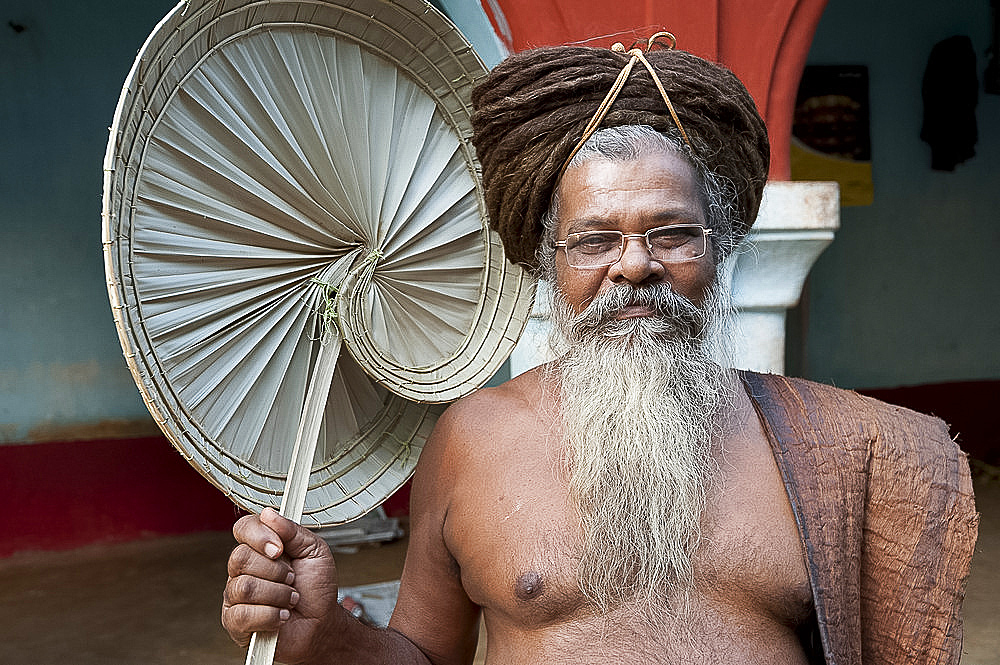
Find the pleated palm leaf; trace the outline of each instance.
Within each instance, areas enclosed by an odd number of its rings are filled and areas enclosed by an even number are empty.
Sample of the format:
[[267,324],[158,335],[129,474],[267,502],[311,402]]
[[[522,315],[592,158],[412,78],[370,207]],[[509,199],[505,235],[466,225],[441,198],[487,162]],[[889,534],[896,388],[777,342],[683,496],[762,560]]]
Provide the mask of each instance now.
[[505,262],[498,239],[485,228],[477,168],[469,143],[468,91],[484,71],[460,33],[421,1],[268,2],[182,2],[160,23],[140,52],[120,98],[105,163],[104,242],[110,296],[126,360],[153,416],[183,456],[241,506],[251,511],[275,504],[285,487],[293,445],[313,401],[317,445],[309,460],[302,523],[320,526],[346,522],[376,507],[408,478],[442,405],[480,386],[497,371],[515,344],[529,312],[533,284],[521,270]]

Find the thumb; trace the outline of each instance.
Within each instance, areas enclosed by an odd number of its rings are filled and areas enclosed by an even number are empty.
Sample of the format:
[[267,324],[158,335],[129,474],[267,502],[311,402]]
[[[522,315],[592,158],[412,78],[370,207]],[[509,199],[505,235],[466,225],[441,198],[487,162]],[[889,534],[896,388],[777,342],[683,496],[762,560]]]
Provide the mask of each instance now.
[[[325,545],[321,539],[309,530],[293,521],[281,516],[274,508],[268,507],[263,510],[260,515],[260,521],[274,531],[281,540],[281,546],[270,558],[276,558],[283,553],[293,559],[314,557],[319,556],[322,550],[321,543]],[[267,551],[270,556],[271,551]]]

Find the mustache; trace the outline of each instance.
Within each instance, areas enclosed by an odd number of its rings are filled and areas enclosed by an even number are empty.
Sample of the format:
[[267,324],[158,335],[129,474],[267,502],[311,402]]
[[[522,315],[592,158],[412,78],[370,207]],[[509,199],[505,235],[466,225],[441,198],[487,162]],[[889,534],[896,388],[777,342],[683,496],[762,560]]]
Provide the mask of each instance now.
[[[642,325],[655,333],[677,339],[701,339],[708,323],[707,309],[700,307],[688,298],[678,293],[666,282],[647,286],[623,284],[598,295],[581,314],[574,319],[571,327],[577,337],[582,339],[595,334],[607,337],[618,337],[628,335]],[[619,315],[627,308],[637,306],[651,310],[653,316],[619,320]]]

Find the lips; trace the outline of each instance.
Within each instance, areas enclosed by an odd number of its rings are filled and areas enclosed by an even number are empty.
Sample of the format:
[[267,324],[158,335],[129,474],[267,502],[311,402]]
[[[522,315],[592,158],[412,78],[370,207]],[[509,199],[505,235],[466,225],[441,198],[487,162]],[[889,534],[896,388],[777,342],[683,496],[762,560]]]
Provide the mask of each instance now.
[[634,334],[638,325],[649,333],[674,339],[693,339],[700,335],[704,328],[704,313],[689,300],[673,291],[667,283],[646,286],[621,285],[598,295],[583,312],[567,326],[567,340],[572,343],[584,341],[594,336],[609,337],[624,337]]
[[629,305],[619,309],[613,316],[614,319],[621,320],[654,316],[657,312],[654,308],[646,305]]

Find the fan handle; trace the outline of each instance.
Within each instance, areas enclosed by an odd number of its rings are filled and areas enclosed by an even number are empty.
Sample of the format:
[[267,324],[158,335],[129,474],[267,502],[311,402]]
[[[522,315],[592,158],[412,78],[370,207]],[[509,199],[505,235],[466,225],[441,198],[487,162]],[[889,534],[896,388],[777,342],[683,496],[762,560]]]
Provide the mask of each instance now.
[[[293,449],[280,509],[280,515],[296,522],[301,521],[312,466],[322,421],[343,339],[338,326],[326,326],[319,349],[315,367],[311,377]],[[277,642],[278,632],[256,633],[252,635],[245,665],[272,665]]]

